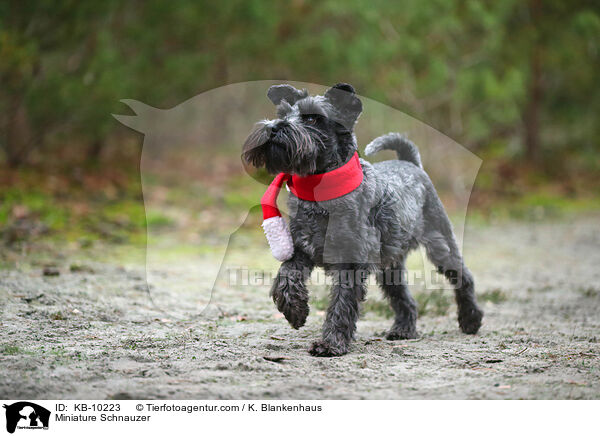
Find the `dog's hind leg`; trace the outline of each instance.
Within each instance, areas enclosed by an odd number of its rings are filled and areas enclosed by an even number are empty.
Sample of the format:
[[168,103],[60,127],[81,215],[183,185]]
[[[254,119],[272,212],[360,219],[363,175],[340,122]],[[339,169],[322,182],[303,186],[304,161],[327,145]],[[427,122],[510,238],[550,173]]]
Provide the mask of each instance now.
[[322,339],[313,343],[309,351],[313,356],[336,356],[346,354],[353,339],[356,328],[356,322],[359,316],[360,304],[366,296],[368,273],[368,269],[352,264],[345,265],[326,266],[327,273],[332,276],[334,283],[331,290],[331,299],[322,332]]
[[424,232],[420,242],[425,246],[427,254],[432,263],[438,268],[438,272],[443,274],[455,288],[455,297],[458,308],[458,320],[461,330],[468,334],[475,334],[479,330],[483,316],[483,311],[478,307],[475,296],[473,276],[465,265],[455,240],[451,225],[442,204],[435,191],[429,193],[424,211]]
[[271,296],[279,311],[284,314],[291,326],[296,329],[300,328],[304,325],[309,312],[309,307],[308,303],[309,297],[308,291],[305,284],[311,273],[314,265],[307,255],[297,249],[292,258],[282,263],[277,276],[271,288]]
[[395,313],[395,318],[394,323],[385,338],[389,340],[412,339],[417,337],[416,325],[417,319],[417,306],[406,285],[405,278],[403,274],[405,270],[403,261],[400,264],[385,268],[377,274],[377,279],[379,284]]

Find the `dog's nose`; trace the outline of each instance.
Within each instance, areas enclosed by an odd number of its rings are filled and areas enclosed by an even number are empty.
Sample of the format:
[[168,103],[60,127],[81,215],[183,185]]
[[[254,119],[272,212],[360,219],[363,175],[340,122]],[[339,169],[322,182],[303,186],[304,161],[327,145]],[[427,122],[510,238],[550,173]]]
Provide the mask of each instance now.
[[279,123],[276,123],[271,126],[271,136],[275,135],[280,129],[280,127]]

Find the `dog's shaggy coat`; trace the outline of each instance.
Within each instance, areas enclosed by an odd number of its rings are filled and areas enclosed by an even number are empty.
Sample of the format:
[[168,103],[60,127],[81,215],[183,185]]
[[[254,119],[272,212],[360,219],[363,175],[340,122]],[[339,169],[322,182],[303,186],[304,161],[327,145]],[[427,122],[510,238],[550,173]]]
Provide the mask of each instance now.
[[[416,338],[417,307],[405,284],[405,260],[408,253],[420,244],[424,246],[431,261],[450,281],[455,289],[459,324],[463,332],[474,335],[480,327],[483,314],[476,304],[473,277],[464,264],[446,213],[431,181],[423,169],[417,148],[402,135],[391,133],[376,139],[366,147],[366,155],[385,149],[394,149],[399,159],[372,164],[361,159],[364,178],[360,186],[348,194],[331,200],[315,202],[302,200],[293,195],[289,195],[290,228],[294,244],[294,256],[282,264],[271,291],[274,302],[294,328],[303,327],[309,312],[309,296],[305,283],[314,267],[322,267],[333,279],[330,303],[320,340],[313,343],[309,351],[315,356],[333,356],[347,353],[355,332],[360,306],[366,295],[366,283],[369,273],[375,273],[379,284],[395,312],[395,320],[386,337],[390,340]],[[338,83],[322,96],[311,96],[288,85],[273,86],[269,89],[268,96],[277,106],[279,119],[259,122],[244,144],[243,158],[257,167],[264,166],[272,173],[284,172],[298,175],[318,174],[333,170],[347,162],[357,149],[353,128],[362,110],[362,104],[351,85]]]

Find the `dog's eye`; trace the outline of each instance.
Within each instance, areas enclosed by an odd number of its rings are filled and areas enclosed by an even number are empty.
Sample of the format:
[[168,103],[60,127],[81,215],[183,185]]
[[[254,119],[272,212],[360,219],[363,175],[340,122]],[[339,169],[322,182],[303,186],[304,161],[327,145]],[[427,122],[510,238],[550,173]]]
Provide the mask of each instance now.
[[315,115],[303,115],[303,122],[308,125],[312,125],[316,124],[317,120],[317,116]]

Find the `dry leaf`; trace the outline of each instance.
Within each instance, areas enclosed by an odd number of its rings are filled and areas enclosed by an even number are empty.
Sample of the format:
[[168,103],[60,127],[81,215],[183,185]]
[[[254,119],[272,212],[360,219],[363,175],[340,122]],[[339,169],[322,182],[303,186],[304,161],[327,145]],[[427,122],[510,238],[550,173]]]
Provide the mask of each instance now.
[[277,363],[280,363],[285,360],[289,359],[289,357],[283,356],[263,356],[263,360],[264,358],[265,360]]

